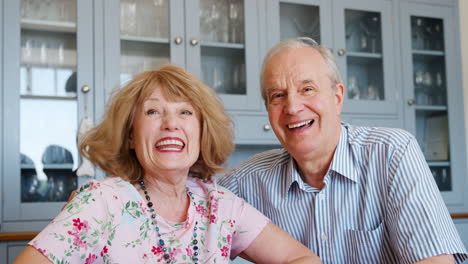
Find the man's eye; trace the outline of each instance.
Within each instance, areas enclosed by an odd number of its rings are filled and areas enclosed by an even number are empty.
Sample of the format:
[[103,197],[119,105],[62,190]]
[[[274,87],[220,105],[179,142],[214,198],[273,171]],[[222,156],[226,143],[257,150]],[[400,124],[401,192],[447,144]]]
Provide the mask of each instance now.
[[314,88],[312,87],[306,87],[302,90],[305,92],[310,92],[314,91]]
[[280,98],[284,96],[284,94],[280,93],[274,93],[276,94],[272,94],[271,97],[273,99],[275,99]]

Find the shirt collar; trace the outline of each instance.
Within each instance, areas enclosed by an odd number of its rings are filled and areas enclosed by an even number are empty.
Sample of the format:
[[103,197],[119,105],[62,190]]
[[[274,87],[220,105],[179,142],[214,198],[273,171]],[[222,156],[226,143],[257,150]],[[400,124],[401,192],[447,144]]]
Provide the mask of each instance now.
[[330,167],[330,171],[333,171],[355,182],[358,182],[359,176],[358,178],[357,168],[355,164],[355,159],[349,141],[349,133],[348,135],[349,124],[342,122],[339,142],[336,148]]
[[[330,167],[329,171],[333,171],[355,182],[358,182],[358,175],[356,166],[354,163],[354,158],[349,141],[348,136],[348,132],[349,124],[342,122],[341,127],[340,138],[333,157]],[[284,184],[284,188],[283,197],[285,197],[295,181],[298,185],[298,187],[304,190],[308,189],[302,179],[297,169],[297,166],[292,156],[290,154],[290,158],[287,164],[286,172]],[[314,191],[312,186],[310,191]]]

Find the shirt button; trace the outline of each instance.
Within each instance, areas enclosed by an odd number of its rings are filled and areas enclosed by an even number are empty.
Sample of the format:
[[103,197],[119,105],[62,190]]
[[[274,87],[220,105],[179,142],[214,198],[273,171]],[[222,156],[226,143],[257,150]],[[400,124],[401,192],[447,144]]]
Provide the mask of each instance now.
[[321,236],[321,240],[323,241],[327,240],[327,237],[324,231]]

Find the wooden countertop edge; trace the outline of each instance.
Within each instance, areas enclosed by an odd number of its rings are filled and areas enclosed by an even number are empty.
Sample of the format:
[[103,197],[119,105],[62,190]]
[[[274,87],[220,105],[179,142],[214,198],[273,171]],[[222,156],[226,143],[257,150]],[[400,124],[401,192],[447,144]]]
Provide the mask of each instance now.
[[0,233],[0,241],[12,241],[29,240],[33,239],[39,232],[12,232],[10,233]]
[[[14,232],[10,233],[0,233],[0,241],[16,241],[27,240],[31,240],[39,233],[37,232]],[[457,213],[455,214],[451,214],[452,219],[461,219],[468,218],[468,213]]]

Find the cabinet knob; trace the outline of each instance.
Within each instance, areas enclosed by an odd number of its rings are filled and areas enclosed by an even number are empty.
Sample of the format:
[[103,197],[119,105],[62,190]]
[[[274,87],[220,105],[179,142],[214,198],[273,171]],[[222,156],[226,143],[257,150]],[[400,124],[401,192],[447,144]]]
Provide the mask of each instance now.
[[415,103],[414,99],[409,99],[408,101],[408,105],[413,105]]
[[198,40],[196,39],[192,39],[190,42],[191,45],[194,46],[198,45]]
[[174,40],[174,41],[176,45],[180,45],[182,43],[183,39],[182,37],[176,37]]
[[90,91],[90,87],[88,85],[84,85],[81,87],[81,91],[84,93],[88,93]]
[[269,124],[265,124],[263,127],[264,131],[270,131],[271,130],[271,126]]
[[344,56],[346,53],[347,52],[343,49],[339,49],[337,53],[338,53],[339,56]]

